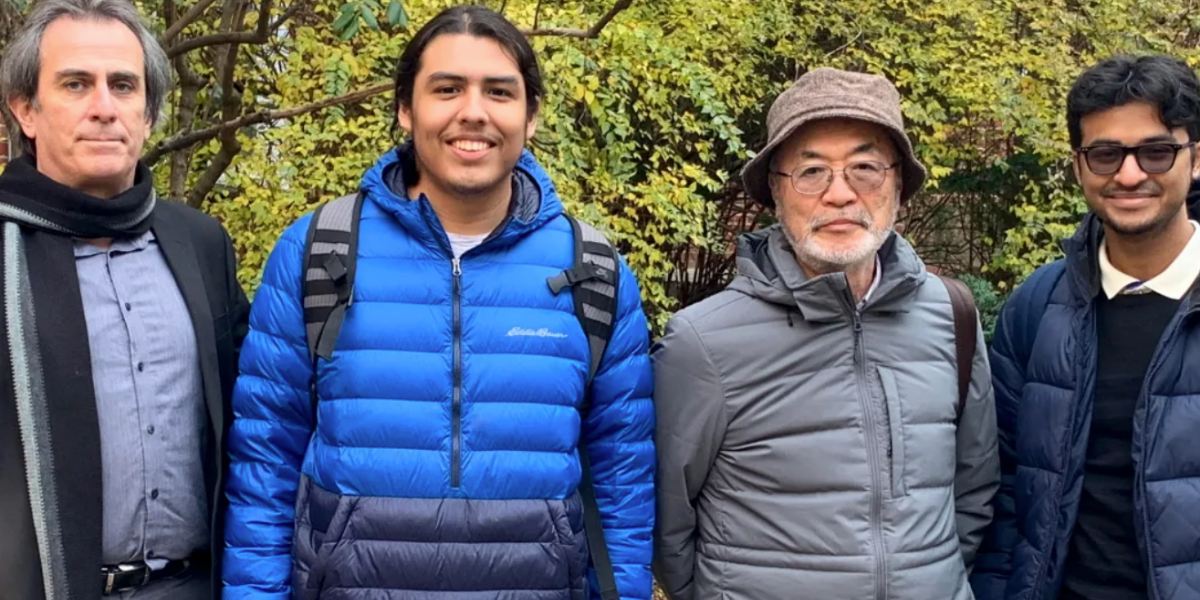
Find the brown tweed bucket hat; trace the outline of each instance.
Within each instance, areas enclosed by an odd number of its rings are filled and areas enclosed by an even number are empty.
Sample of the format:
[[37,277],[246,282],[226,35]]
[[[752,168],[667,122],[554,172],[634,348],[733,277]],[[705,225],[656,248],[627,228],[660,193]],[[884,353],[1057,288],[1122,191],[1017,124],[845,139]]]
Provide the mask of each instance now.
[[768,144],[743,168],[742,177],[745,189],[751,198],[769,208],[775,205],[768,178],[771,154],[804,124],[821,119],[841,117],[876,123],[887,130],[901,156],[903,182],[899,202],[904,203],[922,188],[926,179],[926,170],[916,158],[911,142],[905,132],[899,94],[893,83],[881,76],[850,72],[829,68],[819,68],[803,75],[774,101],[768,115]]

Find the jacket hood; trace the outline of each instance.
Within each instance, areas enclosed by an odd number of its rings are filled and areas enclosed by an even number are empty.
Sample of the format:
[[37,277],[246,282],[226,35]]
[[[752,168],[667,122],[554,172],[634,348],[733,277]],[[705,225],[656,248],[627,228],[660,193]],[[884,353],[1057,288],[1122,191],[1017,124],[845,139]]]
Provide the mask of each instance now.
[[[805,320],[819,322],[839,320],[856,308],[847,278],[843,272],[831,273],[810,278],[800,266],[782,229],[781,223],[768,228],[739,236],[737,258],[738,275],[727,288],[771,303],[798,309]],[[863,308],[864,312],[907,312],[915,300],[915,292],[927,276],[925,266],[907,241],[893,233],[879,250],[882,273],[879,285]]]
[[[427,197],[423,194],[417,199],[409,199],[408,187],[418,179],[413,145],[408,142],[383,155],[372,168],[365,173],[361,183],[361,191],[383,211],[395,217],[410,235],[424,243],[445,245],[448,252],[448,239],[440,222]],[[488,238],[488,245],[507,246],[545,225],[562,214],[562,205],[550,177],[527,148],[518,160],[512,175],[513,194],[507,219]]]

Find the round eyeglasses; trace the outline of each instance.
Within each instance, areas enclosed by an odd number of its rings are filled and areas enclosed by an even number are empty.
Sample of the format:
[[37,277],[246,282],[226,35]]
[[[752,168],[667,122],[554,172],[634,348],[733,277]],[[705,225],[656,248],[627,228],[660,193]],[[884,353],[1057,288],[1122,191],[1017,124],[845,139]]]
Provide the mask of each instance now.
[[1184,144],[1172,143],[1153,143],[1135,146],[1127,146],[1104,144],[1081,147],[1075,150],[1084,157],[1089,170],[1094,174],[1103,176],[1112,175],[1119,171],[1129,154],[1133,154],[1140,169],[1148,174],[1160,174],[1168,172],[1173,168],[1180,150],[1196,146],[1196,141]]
[[866,193],[880,188],[886,180],[888,171],[897,167],[899,163],[887,164],[875,161],[849,163],[844,169],[833,169],[829,166],[817,164],[801,165],[792,170],[791,174],[777,171],[769,171],[769,174],[789,178],[794,190],[800,194],[813,195],[824,193],[832,183],[835,173],[842,173],[850,187],[857,192]]

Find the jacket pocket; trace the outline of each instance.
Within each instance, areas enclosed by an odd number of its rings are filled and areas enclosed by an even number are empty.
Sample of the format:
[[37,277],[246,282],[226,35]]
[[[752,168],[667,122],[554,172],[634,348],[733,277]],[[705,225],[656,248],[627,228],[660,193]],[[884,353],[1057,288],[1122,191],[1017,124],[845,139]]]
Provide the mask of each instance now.
[[302,476],[297,505],[297,525],[293,541],[294,569],[293,578],[293,598],[299,600],[315,600],[323,589],[329,566],[335,552],[342,544],[344,536],[356,503],[357,498],[344,496],[323,490],[306,476]]
[[886,419],[890,436],[889,453],[892,496],[897,497],[907,496],[908,492],[905,482],[905,451],[903,422],[900,395],[896,380],[895,374],[891,369],[881,366],[877,367],[884,395],[887,412]]
[[586,567],[589,563],[589,550],[583,524],[582,501],[578,493],[565,499],[545,501],[553,531],[554,561],[561,564],[560,570],[564,576],[561,581],[571,598],[582,600],[587,597],[587,587]]

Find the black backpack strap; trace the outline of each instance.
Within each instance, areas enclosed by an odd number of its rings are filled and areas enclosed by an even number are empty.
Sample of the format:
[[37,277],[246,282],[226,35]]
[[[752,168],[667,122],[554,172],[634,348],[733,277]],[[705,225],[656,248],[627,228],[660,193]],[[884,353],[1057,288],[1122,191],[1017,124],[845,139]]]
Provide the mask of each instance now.
[[[546,281],[555,295],[568,287],[572,287],[576,315],[589,342],[589,369],[583,402],[580,407],[581,423],[586,423],[591,403],[591,386],[612,335],[616,320],[619,277],[619,258],[615,248],[604,235],[589,225],[567,216],[574,235],[574,263],[572,267]],[[605,540],[592,477],[590,458],[582,427],[578,447],[582,473],[579,491],[583,502],[585,527],[592,564],[596,572],[602,600],[619,600],[614,571]]]
[[615,324],[619,276],[617,251],[604,235],[589,225],[568,216],[574,235],[575,258],[572,268],[546,280],[553,294],[557,294],[567,287],[572,287],[576,315],[589,341],[590,361],[587,382],[589,388],[601,362]]
[[306,241],[302,293],[308,346],[311,356],[330,359],[347,309],[352,303],[357,254],[358,231],[363,196],[359,193],[338,198],[323,205],[316,210],[310,222]]
[[316,366],[319,358],[331,359],[346,312],[352,304],[358,244],[359,224],[364,197],[360,192],[338,198],[318,207],[311,218],[306,238],[303,264],[302,294],[307,343],[313,367],[310,389],[314,411],[317,403],[316,382]]
[[968,287],[960,280],[939,275],[949,293],[952,306],[956,355],[956,364],[958,376],[958,419],[962,416],[969,394],[975,352],[977,344],[978,324],[977,312],[973,296]]

